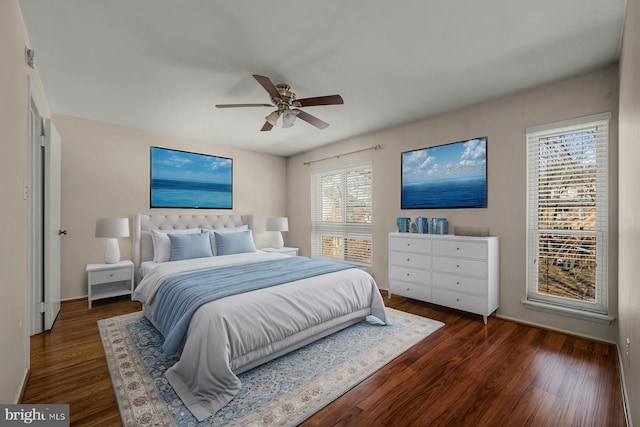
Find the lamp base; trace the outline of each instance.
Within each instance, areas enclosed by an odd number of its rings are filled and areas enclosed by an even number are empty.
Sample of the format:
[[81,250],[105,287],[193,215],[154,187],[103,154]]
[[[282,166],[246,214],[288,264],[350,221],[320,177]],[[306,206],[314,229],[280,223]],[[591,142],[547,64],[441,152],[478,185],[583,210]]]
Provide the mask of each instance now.
[[105,246],[105,257],[104,262],[108,264],[112,264],[116,263],[120,261],[120,252],[117,238],[107,238]]
[[273,248],[278,249],[282,248],[284,245],[284,241],[282,236],[282,232],[276,231],[273,235],[272,246]]

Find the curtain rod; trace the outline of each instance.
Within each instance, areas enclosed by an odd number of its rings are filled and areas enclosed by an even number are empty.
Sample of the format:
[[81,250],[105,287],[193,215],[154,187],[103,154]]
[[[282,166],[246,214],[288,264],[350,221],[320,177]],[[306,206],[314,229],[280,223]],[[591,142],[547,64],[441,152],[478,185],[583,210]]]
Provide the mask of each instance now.
[[329,157],[313,160],[307,162],[303,162],[303,165],[310,165],[313,163],[341,157],[343,156],[357,153],[370,150],[376,150],[382,148],[382,147],[379,143],[378,145],[346,153]]

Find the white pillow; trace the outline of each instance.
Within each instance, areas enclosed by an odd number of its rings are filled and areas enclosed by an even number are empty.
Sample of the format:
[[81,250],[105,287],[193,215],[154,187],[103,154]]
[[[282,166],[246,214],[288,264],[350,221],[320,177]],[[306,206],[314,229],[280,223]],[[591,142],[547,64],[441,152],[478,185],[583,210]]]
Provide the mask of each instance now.
[[153,262],[166,262],[170,260],[171,256],[171,243],[167,234],[193,234],[201,232],[200,228],[190,228],[192,229],[172,230],[151,230],[152,241],[153,241],[154,253]]
[[209,234],[212,252],[215,257],[217,254],[217,247],[215,239],[215,235],[214,232],[221,233],[228,233],[249,230],[248,225],[245,224],[240,226],[232,227],[228,227],[217,229],[203,229],[202,232],[208,232]]

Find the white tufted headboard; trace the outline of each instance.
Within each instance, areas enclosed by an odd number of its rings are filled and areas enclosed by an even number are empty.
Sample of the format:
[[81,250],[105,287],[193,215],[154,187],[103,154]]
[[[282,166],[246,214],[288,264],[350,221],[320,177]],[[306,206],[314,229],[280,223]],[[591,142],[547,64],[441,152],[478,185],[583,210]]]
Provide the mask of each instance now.
[[153,260],[153,246],[150,230],[154,229],[167,230],[176,230],[194,228],[218,229],[246,225],[251,229],[253,228],[253,215],[237,215],[233,214],[223,215],[153,215],[137,214],[134,218],[133,243],[134,264],[137,273],[141,262]]

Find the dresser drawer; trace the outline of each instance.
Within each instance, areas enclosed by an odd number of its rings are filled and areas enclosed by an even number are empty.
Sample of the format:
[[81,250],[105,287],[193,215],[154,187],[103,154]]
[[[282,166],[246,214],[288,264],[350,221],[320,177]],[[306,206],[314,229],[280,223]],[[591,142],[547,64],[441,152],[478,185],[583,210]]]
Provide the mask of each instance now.
[[488,307],[488,302],[486,298],[447,291],[442,289],[434,288],[432,291],[432,299],[433,303],[477,314],[487,315]]
[[389,260],[390,264],[400,266],[406,266],[416,268],[430,269],[431,265],[431,256],[427,254],[412,253],[404,252],[399,252],[395,251],[389,253]]
[[389,276],[391,280],[400,280],[408,282],[416,283],[424,285],[431,285],[431,273],[428,271],[413,268],[409,267],[398,266],[392,265],[389,271]]
[[433,252],[443,256],[448,256],[486,260],[488,255],[488,251],[486,242],[476,242],[452,240],[433,240]]
[[389,247],[390,251],[416,252],[423,253],[431,253],[431,241],[427,239],[405,237],[393,236],[389,238]]
[[432,285],[435,287],[441,288],[455,292],[473,294],[482,297],[487,297],[488,293],[488,281],[485,279],[456,275],[447,274],[434,272],[432,276]]
[[482,261],[466,259],[447,258],[445,257],[434,256],[432,259],[432,270],[436,271],[486,278],[487,276],[487,261]]
[[422,301],[431,301],[432,291],[430,287],[414,283],[407,282],[398,280],[391,280],[390,285],[390,293],[400,295],[410,298]]
[[94,271],[89,273],[89,281],[91,284],[100,283],[105,283],[121,281],[127,280],[131,280],[132,276],[132,269],[128,267],[123,268],[107,270],[103,271]]

